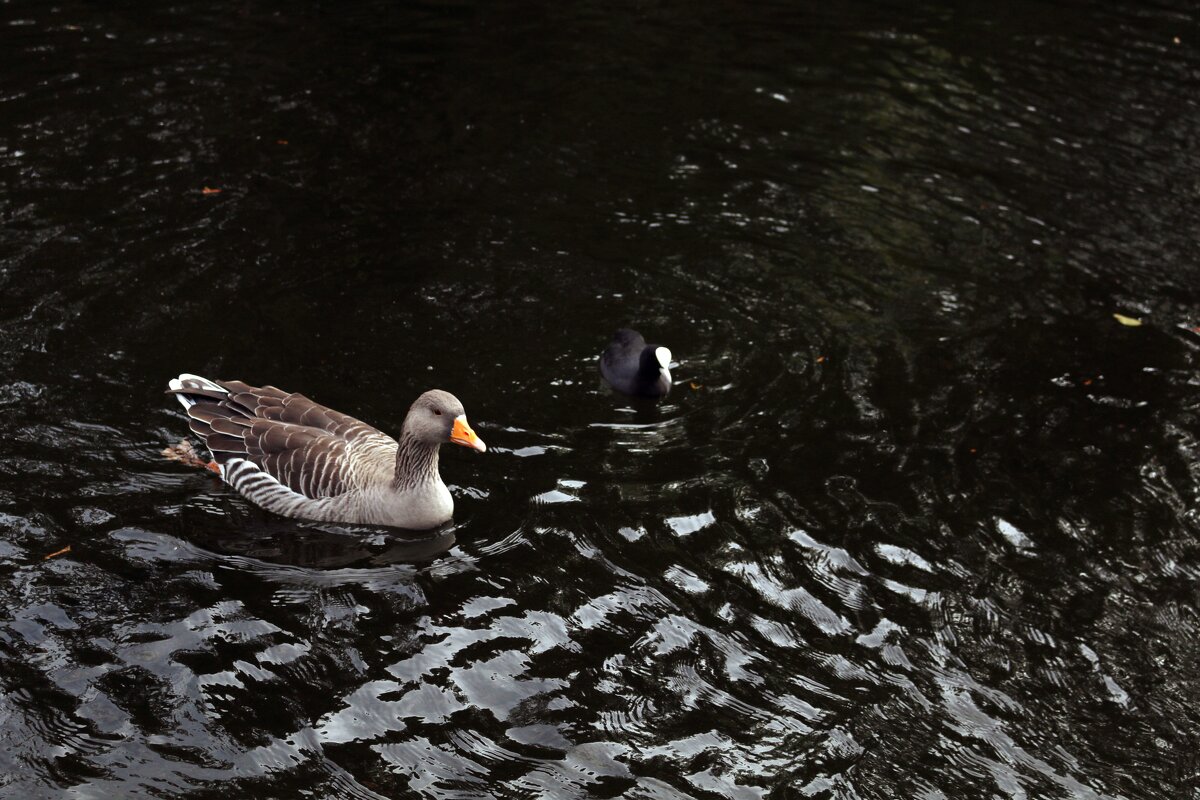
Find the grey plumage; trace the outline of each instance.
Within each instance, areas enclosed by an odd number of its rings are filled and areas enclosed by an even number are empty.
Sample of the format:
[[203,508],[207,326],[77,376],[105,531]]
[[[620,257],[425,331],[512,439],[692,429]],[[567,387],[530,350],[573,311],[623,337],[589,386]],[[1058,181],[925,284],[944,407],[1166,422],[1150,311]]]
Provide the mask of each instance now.
[[222,478],[250,500],[271,511],[287,516],[329,521],[417,528],[435,527],[450,519],[454,503],[438,472],[439,445],[448,441],[482,450],[487,449],[467,424],[462,404],[448,392],[433,390],[423,393],[409,409],[398,441],[350,416],[321,405],[300,394],[285,392],[273,386],[254,387],[240,381],[213,381],[186,373],[171,381],[169,390],[186,407],[191,430],[204,441]]

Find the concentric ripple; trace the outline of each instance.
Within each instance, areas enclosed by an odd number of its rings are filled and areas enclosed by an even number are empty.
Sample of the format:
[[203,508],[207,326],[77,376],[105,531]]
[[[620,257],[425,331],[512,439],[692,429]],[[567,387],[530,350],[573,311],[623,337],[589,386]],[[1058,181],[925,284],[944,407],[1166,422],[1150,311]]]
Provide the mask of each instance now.
[[[0,516],[0,797],[629,798],[1189,798],[1200,792],[1200,511],[1196,214],[1196,10],[1183,2],[1079,8],[1052,1],[968,9],[890,4],[385,4],[269,7],[183,2],[140,9],[7,3],[0,17]],[[208,475],[160,458],[187,430],[164,384],[183,370],[294,389],[395,433],[418,392],[439,385],[461,397],[489,452],[443,448],[440,469],[456,500],[455,523],[424,534],[302,523],[265,515]],[[673,350],[675,387],[658,405],[616,395],[599,380],[596,358],[614,329],[629,324]]]

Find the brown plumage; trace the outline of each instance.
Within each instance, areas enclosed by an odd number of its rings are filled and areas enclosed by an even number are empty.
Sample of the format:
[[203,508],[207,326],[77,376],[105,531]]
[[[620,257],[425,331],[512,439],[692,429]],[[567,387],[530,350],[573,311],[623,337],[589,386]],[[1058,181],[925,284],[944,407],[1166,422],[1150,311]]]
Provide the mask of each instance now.
[[273,386],[254,387],[240,381],[214,381],[186,374],[170,381],[169,392],[175,394],[187,410],[191,430],[204,441],[225,481],[255,503],[283,515],[329,521],[391,525],[412,528],[435,527],[451,518],[453,502],[438,472],[438,447],[447,441],[484,451],[485,447],[468,425],[460,402],[450,393],[434,389],[421,395],[409,410],[398,441],[367,424],[319,404],[301,394],[285,392]]

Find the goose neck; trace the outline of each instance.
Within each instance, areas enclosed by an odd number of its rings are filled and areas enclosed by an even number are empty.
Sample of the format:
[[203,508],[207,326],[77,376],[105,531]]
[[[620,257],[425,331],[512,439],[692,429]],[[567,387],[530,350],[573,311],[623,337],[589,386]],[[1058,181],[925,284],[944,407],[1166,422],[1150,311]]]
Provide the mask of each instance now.
[[438,461],[439,445],[427,443],[406,432],[399,439],[395,466],[394,483],[399,489],[412,488],[427,482],[435,482],[438,478]]

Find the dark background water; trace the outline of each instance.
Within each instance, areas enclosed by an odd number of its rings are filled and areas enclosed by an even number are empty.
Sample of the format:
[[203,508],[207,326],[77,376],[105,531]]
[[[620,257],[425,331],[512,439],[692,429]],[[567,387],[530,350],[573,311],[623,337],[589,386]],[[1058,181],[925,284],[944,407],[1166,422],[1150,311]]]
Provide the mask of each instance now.
[[[1192,4],[657,3],[481,4],[3,3],[0,18],[0,796],[12,797],[1200,798],[1200,474],[1196,214],[1200,183],[1200,37]],[[395,432],[414,396],[433,385],[458,393],[490,452],[446,452],[441,469],[457,498],[455,527],[425,538],[300,525],[259,512],[211,478],[159,457],[186,429],[164,382],[181,371],[284,386]],[[599,386],[595,359],[613,328],[629,322],[676,352],[678,388],[658,409],[635,408]]]

